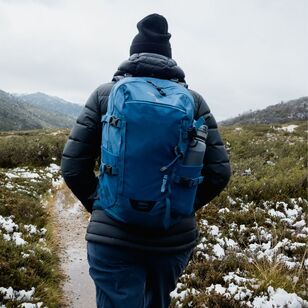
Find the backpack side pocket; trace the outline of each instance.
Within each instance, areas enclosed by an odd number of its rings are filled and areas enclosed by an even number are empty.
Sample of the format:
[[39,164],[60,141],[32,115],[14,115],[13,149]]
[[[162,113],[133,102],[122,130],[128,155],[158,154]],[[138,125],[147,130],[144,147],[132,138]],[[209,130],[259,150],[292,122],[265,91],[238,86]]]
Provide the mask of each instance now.
[[188,165],[178,164],[175,168],[172,178],[171,189],[171,210],[173,215],[185,217],[190,216],[194,214],[194,205],[198,184],[202,183],[203,179],[203,176],[201,176],[201,172],[203,165]]
[[99,181],[99,196],[101,207],[105,209],[114,206],[117,201],[119,192],[121,191],[123,185],[121,180],[124,166],[123,157],[124,145],[126,126],[126,122],[112,116],[106,115],[103,120],[104,123],[102,137],[101,156],[101,161]]
[[118,191],[119,166],[118,168],[119,157],[108,151],[104,148],[102,148],[102,161],[100,169],[100,177],[99,179],[100,183],[99,188],[99,192],[101,203],[105,209],[110,207],[115,204]]

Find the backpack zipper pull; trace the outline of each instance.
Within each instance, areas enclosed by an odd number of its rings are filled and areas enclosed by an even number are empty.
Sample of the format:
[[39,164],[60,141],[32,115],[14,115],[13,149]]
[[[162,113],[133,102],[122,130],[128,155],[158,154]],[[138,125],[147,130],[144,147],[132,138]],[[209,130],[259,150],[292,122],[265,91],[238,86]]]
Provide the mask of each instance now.
[[164,172],[177,162],[177,160],[183,157],[183,154],[182,153],[178,153],[176,157],[167,165],[160,168],[160,172]]
[[159,87],[152,82],[148,80],[147,81],[148,83],[155,87],[160,94],[160,95],[165,96],[166,96],[166,93],[162,90],[163,89]]
[[165,174],[163,178],[161,189],[161,193],[164,193],[166,190],[166,186],[168,178],[168,175]]

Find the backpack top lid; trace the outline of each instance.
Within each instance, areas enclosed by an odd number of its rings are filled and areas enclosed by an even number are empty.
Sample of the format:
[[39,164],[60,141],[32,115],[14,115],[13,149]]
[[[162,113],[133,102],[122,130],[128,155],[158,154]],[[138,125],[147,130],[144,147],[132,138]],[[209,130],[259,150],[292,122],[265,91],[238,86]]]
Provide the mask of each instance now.
[[[115,96],[124,94],[124,100],[127,101],[134,100],[151,102],[152,101],[158,103],[160,102],[168,106],[168,105],[180,108],[187,113],[189,117],[194,117],[194,100],[185,83],[179,83],[175,80],[169,80],[150,77],[134,77],[128,76],[122,78],[115,83],[109,96],[108,107],[113,107],[115,101],[118,106],[118,102]],[[119,90],[124,92],[119,94]],[[120,114],[124,110],[119,110]]]

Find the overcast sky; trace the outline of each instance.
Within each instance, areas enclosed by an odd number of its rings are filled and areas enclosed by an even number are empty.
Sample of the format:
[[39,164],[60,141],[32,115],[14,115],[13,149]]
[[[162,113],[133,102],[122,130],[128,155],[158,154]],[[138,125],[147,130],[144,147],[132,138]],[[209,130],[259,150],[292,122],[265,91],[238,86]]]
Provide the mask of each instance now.
[[308,0],[164,0],[148,1],[140,0],[0,0],[0,89],[10,92],[27,93],[39,91],[58,96],[70,101],[84,104],[89,95],[99,84],[109,81],[119,64],[128,58],[130,42],[137,33],[136,23],[145,16],[155,12],[163,15],[168,19],[173,57],[186,73],[186,80],[190,87],[196,90],[204,96],[216,118],[221,120],[252,109],[260,109],[279,102],[308,95]]

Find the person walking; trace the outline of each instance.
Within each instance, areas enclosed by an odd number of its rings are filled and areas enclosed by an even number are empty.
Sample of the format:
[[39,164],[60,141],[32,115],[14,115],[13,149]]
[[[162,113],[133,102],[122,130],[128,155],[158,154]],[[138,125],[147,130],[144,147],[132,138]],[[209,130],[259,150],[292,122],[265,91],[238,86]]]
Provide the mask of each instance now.
[[[194,249],[198,242],[198,233],[195,212],[214,198],[226,187],[230,177],[230,162],[214,118],[207,104],[201,95],[187,86],[184,72],[172,58],[172,54],[167,20],[159,14],[150,14],[137,23],[138,32],[130,45],[130,57],[120,65],[110,82],[102,84],[92,93],[71,132],[64,149],[61,164],[62,174],[67,185],[84,206],[91,214],[86,236],[89,267],[89,272],[95,284],[97,307],[156,307],[168,307],[170,303],[170,292],[175,289],[177,280],[187,265]],[[203,166],[196,177],[190,178],[190,173],[198,168],[184,167],[189,145],[182,141],[174,148],[174,152],[168,149],[154,152],[146,147],[163,147],[159,142],[168,138],[174,138],[174,131],[181,128],[169,127],[168,131],[164,128],[174,118],[185,114],[172,104],[186,108],[185,123],[190,112],[195,120],[208,129],[200,132],[200,125],[192,128],[195,152],[197,142],[202,147],[206,141],[206,151],[198,155],[202,154]],[[155,173],[147,163],[162,160],[165,154],[171,161]],[[125,125],[124,112],[129,119],[129,108],[139,108]],[[149,188],[153,184],[153,190],[160,189],[154,201],[145,197],[154,194]],[[96,176],[94,170],[97,159],[100,165],[100,176]],[[147,154],[141,158],[136,156],[136,151],[142,151]],[[180,137],[185,139],[190,134],[181,132]],[[167,113],[159,121],[160,112]],[[159,108],[165,103],[171,108]],[[193,209],[187,210],[188,205],[190,201]],[[178,204],[182,204],[182,209],[177,211]],[[173,89],[180,91],[181,95],[174,93]],[[118,106],[129,100],[123,108]],[[183,170],[183,174],[177,175],[178,170]],[[190,111],[190,100],[193,107]],[[148,101],[152,97],[153,103]],[[122,108],[122,113],[117,111]],[[113,112],[118,112],[116,117]]]

